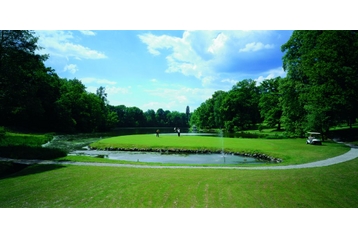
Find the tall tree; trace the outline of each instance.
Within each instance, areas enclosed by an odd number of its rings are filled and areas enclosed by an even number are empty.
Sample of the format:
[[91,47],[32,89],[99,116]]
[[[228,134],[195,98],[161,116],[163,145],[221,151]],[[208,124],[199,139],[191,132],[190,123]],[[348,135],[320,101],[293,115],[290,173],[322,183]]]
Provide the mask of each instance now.
[[261,116],[264,118],[264,121],[269,127],[273,127],[277,126],[277,130],[281,130],[281,125],[282,107],[280,103],[280,98],[281,96],[279,92],[279,84],[282,77],[275,77],[277,78],[268,79],[264,80],[259,87],[260,89],[260,94],[259,107]]
[[245,80],[238,82],[228,93],[223,100],[221,110],[223,114],[225,126],[228,131],[232,131],[236,129],[241,130],[247,129],[261,121],[258,107],[259,101],[259,90],[256,86],[256,81],[249,79],[245,79]]
[[151,110],[147,110],[144,114],[146,119],[146,126],[150,126],[152,127],[157,125],[156,121],[155,112],[154,110],[150,109]]
[[190,119],[190,109],[188,105],[186,108],[186,117],[188,123]]
[[59,84],[58,78],[51,69],[45,67],[43,61],[47,59],[47,55],[42,55],[36,54],[36,50],[40,48],[37,44],[38,38],[35,36],[33,31],[22,31],[0,30],[0,112],[1,116],[0,123],[6,125],[19,125],[29,127],[39,127],[51,124],[46,122],[51,118],[49,112],[53,109],[49,105],[54,103],[58,96]]
[[[351,126],[358,116],[357,112],[358,102],[356,95],[358,88],[358,64],[358,31],[294,31],[288,42],[284,44],[281,48],[284,53],[283,62],[284,69],[287,71],[287,78],[291,81],[297,97],[304,109],[304,116],[298,120],[305,121],[304,129],[308,130],[317,130],[327,135],[329,127],[346,120]],[[284,114],[288,114],[287,110],[294,109],[291,107],[284,108]],[[285,97],[289,101],[294,98]],[[286,101],[285,105],[291,105]]]

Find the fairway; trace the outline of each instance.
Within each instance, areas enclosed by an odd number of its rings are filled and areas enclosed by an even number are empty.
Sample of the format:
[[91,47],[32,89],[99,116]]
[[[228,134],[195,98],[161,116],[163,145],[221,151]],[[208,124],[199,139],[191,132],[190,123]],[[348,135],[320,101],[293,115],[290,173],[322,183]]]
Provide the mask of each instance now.
[[258,139],[236,138],[229,138],[202,136],[187,136],[161,135],[159,138],[154,135],[129,135],[127,136],[122,136],[107,138],[91,144],[91,147],[99,149],[113,148],[128,149],[134,148],[148,150],[153,149],[172,150],[177,149],[205,151],[221,151],[222,149],[226,152],[249,153],[258,153],[267,155],[278,158],[283,159],[281,165],[298,164],[307,163],[329,158],[340,155],[349,151],[349,147],[342,144],[338,144],[333,142],[324,142],[322,146],[317,146],[307,145],[304,139]]
[[158,208],[174,208],[178,207],[195,208],[243,208],[250,207],[255,208],[304,207],[308,208],[319,207],[357,207],[358,195],[358,159],[332,166],[308,169],[278,170],[262,171],[246,170],[168,169],[162,168],[154,169],[85,166],[33,165],[22,171],[7,178],[0,179],[0,207],[85,207]]

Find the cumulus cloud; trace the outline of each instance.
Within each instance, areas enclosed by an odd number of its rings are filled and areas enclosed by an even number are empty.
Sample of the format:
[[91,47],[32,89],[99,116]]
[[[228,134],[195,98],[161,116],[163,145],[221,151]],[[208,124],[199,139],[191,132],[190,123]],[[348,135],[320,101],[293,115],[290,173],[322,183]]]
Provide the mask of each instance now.
[[117,82],[108,80],[106,79],[101,79],[90,77],[84,77],[86,78],[81,78],[80,81],[85,84],[96,83],[96,84],[107,85],[113,85],[117,84]]
[[82,45],[71,42],[74,37],[72,32],[68,31],[38,31],[36,32],[39,37],[38,45],[45,48],[39,51],[42,53],[49,54],[52,56],[58,56],[68,58],[72,57],[78,59],[103,59],[108,57],[105,54],[89,48]]
[[83,35],[92,36],[96,35],[96,33],[92,31],[88,30],[80,30],[80,31]]
[[[143,43],[147,45],[148,52],[153,55],[158,56],[163,55],[167,61],[167,66],[166,73],[172,73],[177,72],[187,76],[192,76],[200,80],[203,86],[210,86],[215,82],[219,82],[229,76],[233,80],[239,80],[243,76],[251,78],[257,77],[262,73],[282,65],[282,53],[277,45],[282,44],[277,41],[281,32],[269,31],[185,31],[181,37],[166,35],[143,34],[138,36]],[[261,53],[265,51],[269,53]]]
[[117,84],[117,82],[108,80],[106,79],[100,79],[96,81],[96,83],[101,84],[108,85],[112,85]]
[[[130,92],[130,88],[110,86],[109,87],[105,87],[105,92],[106,92],[108,97],[111,97],[117,94],[129,94]],[[96,93],[98,87],[94,86],[89,86],[85,89],[89,92]]]
[[260,85],[264,80],[269,79],[275,78],[278,77],[286,77],[286,73],[283,69],[282,67],[278,67],[280,68],[273,69],[266,72],[265,73],[266,76],[263,76],[261,75],[257,78],[253,80],[256,81],[257,85]]
[[220,33],[216,38],[212,40],[212,44],[209,46],[208,51],[209,52],[213,54],[217,53],[220,49],[224,47],[225,43],[226,42],[228,38],[224,33]]
[[253,43],[249,43],[245,45],[245,48],[243,48],[239,49],[239,52],[245,52],[254,51],[252,52],[258,51],[264,49],[270,49],[274,48],[274,45],[272,44],[268,44],[264,45],[263,43],[259,42],[251,42]]
[[109,86],[111,87],[106,87],[106,92],[108,95],[113,94],[129,94],[130,92],[130,88],[126,87],[128,88],[121,87]]
[[[169,88],[165,87],[159,87],[155,89],[149,89],[144,91],[152,96],[155,96],[161,99],[157,100],[163,102],[162,98],[166,98],[165,99],[166,106],[162,108],[175,108],[177,104],[188,104],[200,105],[204,101],[211,97],[216,90],[207,88],[191,88],[183,86],[175,85],[170,85],[173,86]],[[149,106],[148,104],[144,107]]]
[[67,71],[68,71],[73,74],[75,74],[78,70],[78,69],[77,65],[73,64],[68,64],[70,65],[66,65],[64,68],[65,73]]
[[224,79],[220,81],[224,83],[228,83],[232,85],[233,85],[237,84],[238,80],[230,79]]

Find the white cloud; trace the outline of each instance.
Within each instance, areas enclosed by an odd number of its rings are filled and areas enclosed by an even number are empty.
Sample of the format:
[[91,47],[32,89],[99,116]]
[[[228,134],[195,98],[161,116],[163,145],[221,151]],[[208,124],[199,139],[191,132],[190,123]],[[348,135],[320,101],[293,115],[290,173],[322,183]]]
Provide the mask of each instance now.
[[117,82],[108,80],[106,79],[100,79],[96,81],[96,83],[101,84],[108,85],[112,85],[117,84]]
[[80,31],[83,35],[92,36],[96,35],[96,33],[92,31],[88,30],[80,30]]
[[[145,90],[150,96],[154,96],[159,98],[160,104],[162,108],[166,108],[170,110],[177,107],[179,104],[181,105],[185,104],[199,106],[203,102],[212,96],[216,89],[200,88],[191,88],[183,86],[175,85],[171,85],[170,88],[159,87],[155,89],[151,89]],[[155,105],[153,101],[149,104],[151,105],[147,104],[143,105],[144,108],[150,109],[149,105],[150,106],[159,105],[159,103]],[[165,107],[163,103],[163,97],[165,100]]]
[[208,51],[209,52],[213,54],[217,53],[220,49],[224,47],[225,43],[226,42],[228,38],[224,33],[220,33],[216,38],[212,40],[213,44],[209,46]]
[[154,79],[149,80],[153,83],[157,83],[158,81],[158,80],[153,78]]
[[126,87],[128,88],[119,87],[111,86],[110,87],[106,87],[105,89],[107,94],[109,95],[114,94],[129,94],[130,92],[130,88]]
[[143,43],[147,44],[147,48],[149,52],[154,55],[161,55],[160,50],[165,49],[170,49],[172,53],[166,56],[167,61],[168,65],[166,72],[171,73],[178,72],[183,74],[187,76],[194,76],[199,79],[202,79],[202,70],[204,61],[201,58],[195,51],[191,45],[191,32],[185,31],[182,37],[177,37],[165,35],[160,36],[156,36],[152,34],[147,34],[139,35],[139,37]]
[[66,65],[64,68],[64,71],[68,71],[73,74],[77,72],[78,70],[78,69],[77,65],[73,64],[68,64],[70,65]]
[[99,79],[91,77],[86,77],[84,78],[80,78],[80,81],[85,84],[96,83],[96,84],[107,85],[114,85],[118,82],[108,80],[106,79]]
[[70,41],[74,38],[72,32],[66,31],[38,31],[36,32],[39,37],[38,45],[45,48],[39,51],[42,53],[49,54],[52,56],[56,56],[68,58],[72,57],[78,59],[103,59],[108,57],[105,54],[89,48],[79,44],[75,44]]
[[275,78],[278,77],[286,77],[286,73],[283,69],[282,67],[275,69],[265,72],[266,76],[267,75],[266,77],[262,76],[262,75],[255,79],[253,80],[256,81],[257,85],[260,85],[264,80],[269,79]]
[[[281,32],[267,31],[185,31],[181,37],[166,35],[157,36],[152,34],[144,34],[138,36],[143,43],[147,45],[148,52],[156,56],[163,54],[167,62],[168,66],[166,70],[167,73],[181,73],[186,76],[192,76],[200,80],[203,86],[207,87],[228,77],[234,79],[240,80],[242,75],[246,78],[253,78],[259,73],[265,72],[272,67],[276,67],[280,64],[282,52],[275,46],[277,44],[277,36]],[[259,53],[266,49],[276,49],[268,54]],[[279,56],[275,62],[272,61],[273,53]],[[246,54],[239,54],[242,52],[246,52]]]
[[[108,86],[110,87],[105,87],[105,92],[106,92],[108,97],[112,97],[116,95],[114,94],[129,94],[130,92],[130,88],[117,87],[113,86]],[[89,92],[96,93],[98,87],[94,86],[89,86],[85,89]]]
[[254,51],[252,52],[258,51],[264,49],[270,49],[274,48],[274,45],[272,44],[268,44],[264,45],[263,43],[259,42],[251,42],[253,43],[249,43],[245,45],[245,48],[243,48],[239,49],[239,52],[245,52]]
[[226,83],[226,82],[232,85],[236,85],[238,81],[239,80],[229,79],[225,79],[221,80],[221,82]]
[[150,53],[154,55],[160,55],[160,52],[157,50],[160,49],[167,49],[173,47],[179,43],[180,43],[181,39],[176,37],[166,36],[168,35],[157,36],[148,33],[148,34],[139,35],[139,37],[143,43],[147,44],[147,48]]

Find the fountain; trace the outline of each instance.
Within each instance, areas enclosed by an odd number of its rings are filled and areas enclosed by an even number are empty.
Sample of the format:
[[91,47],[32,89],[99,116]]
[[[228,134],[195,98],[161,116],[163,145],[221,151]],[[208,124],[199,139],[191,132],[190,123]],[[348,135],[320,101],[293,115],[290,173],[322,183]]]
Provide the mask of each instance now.
[[220,131],[219,135],[221,139],[221,145],[222,149],[221,151],[221,155],[224,160],[224,164],[226,163],[225,159],[224,144],[224,140],[223,131],[221,128]]

